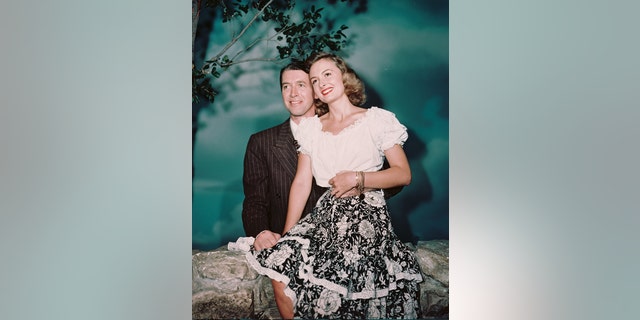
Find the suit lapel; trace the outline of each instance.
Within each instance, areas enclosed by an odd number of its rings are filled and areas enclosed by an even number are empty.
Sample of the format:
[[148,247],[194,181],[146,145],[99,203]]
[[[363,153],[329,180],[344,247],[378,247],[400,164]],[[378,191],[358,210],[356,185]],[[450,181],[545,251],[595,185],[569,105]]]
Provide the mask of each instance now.
[[275,156],[286,170],[286,172],[293,176],[295,175],[297,164],[297,151],[294,145],[294,140],[290,125],[289,118],[284,123],[279,126],[278,134],[273,151]]

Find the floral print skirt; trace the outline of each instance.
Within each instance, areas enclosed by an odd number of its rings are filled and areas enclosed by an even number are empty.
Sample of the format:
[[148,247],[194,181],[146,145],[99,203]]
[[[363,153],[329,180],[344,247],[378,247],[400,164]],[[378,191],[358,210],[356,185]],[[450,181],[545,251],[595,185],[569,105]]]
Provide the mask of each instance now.
[[287,232],[274,247],[259,251],[252,250],[247,253],[249,264],[262,274],[286,284],[285,294],[292,299],[296,318],[355,319],[396,318],[415,319],[420,317],[418,282],[422,281],[420,268],[412,251],[398,239],[393,230],[385,201],[381,191],[369,191],[362,197],[334,198],[328,191],[318,200],[315,209]]

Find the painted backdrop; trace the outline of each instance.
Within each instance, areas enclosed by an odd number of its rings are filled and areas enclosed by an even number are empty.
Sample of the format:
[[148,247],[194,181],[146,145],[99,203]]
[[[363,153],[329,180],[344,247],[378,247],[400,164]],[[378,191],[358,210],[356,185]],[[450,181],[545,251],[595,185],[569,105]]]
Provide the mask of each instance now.
[[[405,241],[413,241],[449,238],[449,170],[448,53],[448,1],[391,1],[369,0],[365,12],[357,14],[339,14],[337,23],[349,26],[345,33],[354,43],[340,53],[365,81],[368,98],[366,106],[376,105],[394,112],[398,119],[409,129],[409,138],[405,146],[413,174],[412,183],[388,202],[396,233]],[[207,250],[219,247],[244,235],[241,218],[243,195],[242,184],[243,160],[247,139],[253,133],[281,123],[287,116],[279,91],[278,70],[283,64],[269,63],[248,64],[239,71],[223,75],[215,84],[220,92],[211,108],[213,112],[201,112],[199,116],[200,127],[194,147],[194,163],[192,229],[193,249]],[[219,51],[229,40],[230,31],[219,21],[214,21],[207,49],[207,56]],[[321,6],[322,1],[317,1],[315,6]]]

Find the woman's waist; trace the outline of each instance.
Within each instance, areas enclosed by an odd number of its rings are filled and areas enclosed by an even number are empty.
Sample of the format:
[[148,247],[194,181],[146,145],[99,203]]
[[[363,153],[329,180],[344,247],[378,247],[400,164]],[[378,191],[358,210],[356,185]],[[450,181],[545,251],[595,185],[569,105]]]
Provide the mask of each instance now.
[[[365,189],[364,192],[349,196],[344,196],[337,199],[348,199],[359,198],[359,200],[367,200],[373,204],[384,205],[386,202],[384,195],[384,190],[380,189]],[[335,197],[331,195],[331,187],[325,189],[326,190],[322,196],[322,198],[327,197]]]

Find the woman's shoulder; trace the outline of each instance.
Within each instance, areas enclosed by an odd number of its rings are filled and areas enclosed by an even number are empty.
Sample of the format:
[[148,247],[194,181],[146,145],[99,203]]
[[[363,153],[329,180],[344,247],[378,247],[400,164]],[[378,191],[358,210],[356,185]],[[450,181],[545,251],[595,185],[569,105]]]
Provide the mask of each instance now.
[[367,113],[377,116],[394,116],[395,118],[395,114],[392,112],[388,110],[375,106],[373,106],[367,109]]
[[392,112],[388,110],[379,107],[373,106],[367,110],[367,112],[366,116],[376,123],[379,122],[386,122],[391,120],[396,119],[396,115]]

